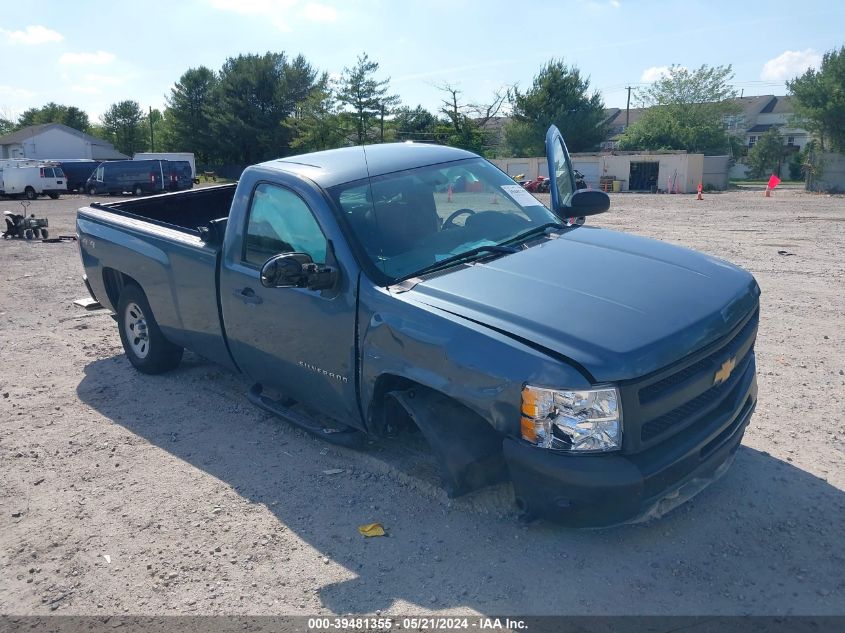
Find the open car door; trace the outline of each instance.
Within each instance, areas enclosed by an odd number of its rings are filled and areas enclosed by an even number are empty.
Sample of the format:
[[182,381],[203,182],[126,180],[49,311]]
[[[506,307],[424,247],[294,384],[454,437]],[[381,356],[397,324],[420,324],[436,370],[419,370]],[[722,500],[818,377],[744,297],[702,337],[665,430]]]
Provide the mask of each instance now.
[[576,188],[570,157],[562,135],[556,126],[552,125],[547,132],[545,145],[550,183],[550,190],[553,212],[562,219],[568,221],[572,219],[602,213],[610,207],[610,198],[606,193],[598,190]]

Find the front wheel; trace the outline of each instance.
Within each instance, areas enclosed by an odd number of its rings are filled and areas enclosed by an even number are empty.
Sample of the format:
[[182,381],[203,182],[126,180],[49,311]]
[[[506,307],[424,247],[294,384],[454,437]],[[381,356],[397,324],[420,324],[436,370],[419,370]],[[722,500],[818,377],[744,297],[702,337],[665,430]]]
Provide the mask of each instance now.
[[163,373],[178,366],[182,358],[183,348],[172,343],[165,338],[158,325],[144,293],[140,288],[132,283],[124,287],[120,295],[117,310],[117,317],[120,336],[126,356],[139,371],[149,374]]
[[28,186],[28,187],[25,188],[25,197],[29,200],[34,200],[37,198],[37,194],[34,188]]
[[134,188],[133,192],[135,196],[142,196],[144,192],[143,187],[142,189],[141,185],[136,185]]
[[97,190],[95,186],[90,186],[88,189],[88,193],[90,196],[94,196],[97,194]]

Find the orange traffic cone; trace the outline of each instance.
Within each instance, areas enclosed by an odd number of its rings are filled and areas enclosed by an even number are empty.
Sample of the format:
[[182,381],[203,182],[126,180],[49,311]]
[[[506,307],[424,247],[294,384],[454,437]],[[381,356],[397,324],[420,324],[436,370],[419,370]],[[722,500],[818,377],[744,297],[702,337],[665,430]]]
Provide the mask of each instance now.
[[703,187],[702,182],[699,182],[697,192],[697,200],[703,200],[702,191]]

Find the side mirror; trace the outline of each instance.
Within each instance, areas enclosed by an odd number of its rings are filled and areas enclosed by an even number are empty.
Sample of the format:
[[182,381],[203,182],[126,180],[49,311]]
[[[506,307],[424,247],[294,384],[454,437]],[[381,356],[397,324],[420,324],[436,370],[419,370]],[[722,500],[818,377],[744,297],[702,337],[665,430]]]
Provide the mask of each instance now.
[[304,266],[314,263],[310,256],[304,253],[287,253],[274,256],[265,262],[260,271],[260,279],[263,286],[269,288],[303,287],[306,276]]
[[610,206],[610,198],[605,192],[598,190],[579,189],[574,192],[570,199],[570,204],[567,210],[567,215],[578,217],[600,214],[608,210]]
[[310,255],[303,253],[284,253],[272,257],[264,263],[260,271],[260,279],[263,286],[269,288],[280,288],[301,287],[313,290],[325,290],[334,287],[337,279],[337,269],[331,266],[314,263]]

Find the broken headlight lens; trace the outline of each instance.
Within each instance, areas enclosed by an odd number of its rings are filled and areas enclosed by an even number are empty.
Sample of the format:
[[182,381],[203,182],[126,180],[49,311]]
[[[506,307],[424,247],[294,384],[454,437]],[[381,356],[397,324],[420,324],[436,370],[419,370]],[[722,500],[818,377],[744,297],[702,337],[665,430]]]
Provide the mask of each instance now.
[[620,450],[622,442],[622,420],[619,393],[615,387],[587,390],[556,390],[535,387],[528,385],[523,388],[521,429],[522,437],[536,446],[561,451],[576,453],[603,452]]

